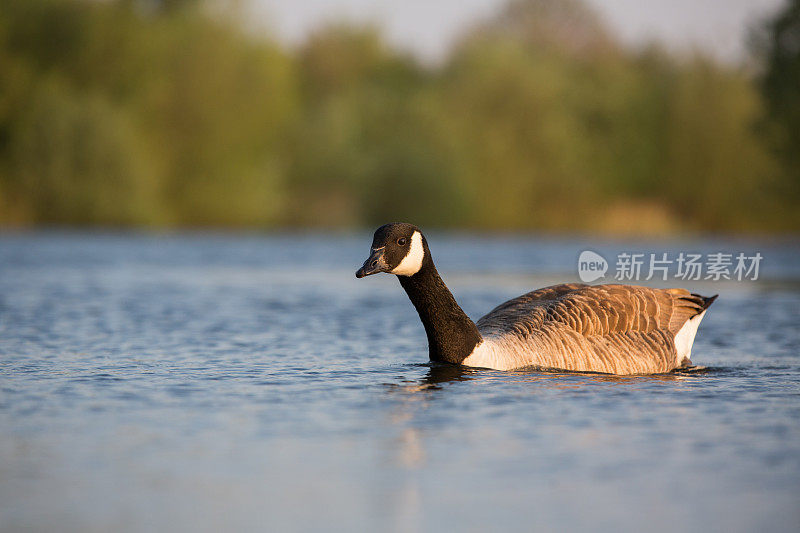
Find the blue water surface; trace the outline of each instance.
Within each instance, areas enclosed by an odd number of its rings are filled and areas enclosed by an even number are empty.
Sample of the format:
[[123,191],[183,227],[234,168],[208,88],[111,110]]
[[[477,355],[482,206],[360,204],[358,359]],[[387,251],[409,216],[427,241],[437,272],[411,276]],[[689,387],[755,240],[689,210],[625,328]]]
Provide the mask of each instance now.
[[610,258],[620,251],[760,252],[764,257],[758,281],[652,282],[657,286],[681,286],[720,297],[704,319],[694,347],[693,362],[707,369],[685,374],[638,377],[478,370],[428,364],[423,327],[393,275],[356,280],[353,274],[368,253],[370,234],[194,234],[162,235],[46,232],[0,235],[0,531],[440,531],[796,531],[800,530],[800,246],[792,239],[746,241],[714,238],[663,242],[597,240],[581,238],[429,234],[438,268],[466,311],[475,319],[506,299],[543,285],[575,280],[578,253],[589,248]]

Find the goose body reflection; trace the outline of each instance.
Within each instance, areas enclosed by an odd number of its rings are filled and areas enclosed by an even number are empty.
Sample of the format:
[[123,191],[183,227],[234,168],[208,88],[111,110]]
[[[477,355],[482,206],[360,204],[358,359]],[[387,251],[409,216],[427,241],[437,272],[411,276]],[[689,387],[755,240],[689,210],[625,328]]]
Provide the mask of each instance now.
[[617,284],[592,286],[573,283],[555,285],[530,292],[501,304],[475,323],[462,310],[438,273],[426,239],[415,225],[404,223],[392,223],[379,227],[374,234],[370,256],[356,273],[357,278],[383,272],[396,275],[418,313],[426,331],[430,360],[474,367],[509,370],[532,366],[571,371],[596,372],[624,375],[662,373],[691,365],[691,349],[699,324],[716,297],[704,297],[679,288],[661,289]]

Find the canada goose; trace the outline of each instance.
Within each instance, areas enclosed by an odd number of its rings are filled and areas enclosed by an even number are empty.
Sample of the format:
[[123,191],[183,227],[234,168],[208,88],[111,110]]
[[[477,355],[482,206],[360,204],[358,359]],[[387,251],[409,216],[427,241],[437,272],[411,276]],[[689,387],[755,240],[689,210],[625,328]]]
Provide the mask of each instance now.
[[716,296],[707,298],[682,289],[654,289],[640,286],[564,284],[539,289],[503,303],[475,323],[461,309],[437,272],[426,239],[415,225],[404,223],[391,223],[378,228],[374,235],[370,256],[356,273],[357,279],[380,272],[395,273],[418,313],[427,333],[430,360],[469,366],[505,370],[532,366],[555,369],[623,374],[646,374],[666,372],[690,364],[691,349],[699,323]]

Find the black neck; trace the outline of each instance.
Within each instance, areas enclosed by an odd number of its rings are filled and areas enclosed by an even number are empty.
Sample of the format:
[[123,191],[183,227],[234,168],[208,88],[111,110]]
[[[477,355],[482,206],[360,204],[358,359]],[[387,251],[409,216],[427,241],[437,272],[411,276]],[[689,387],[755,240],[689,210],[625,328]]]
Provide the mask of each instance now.
[[469,355],[482,339],[475,324],[460,307],[443,281],[430,258],[426,257],[422,267],[418,273],[412,276],[398,276],[400,282],[417,311],[424,326],[428,339],[430,360],[441,361],[459,364]]

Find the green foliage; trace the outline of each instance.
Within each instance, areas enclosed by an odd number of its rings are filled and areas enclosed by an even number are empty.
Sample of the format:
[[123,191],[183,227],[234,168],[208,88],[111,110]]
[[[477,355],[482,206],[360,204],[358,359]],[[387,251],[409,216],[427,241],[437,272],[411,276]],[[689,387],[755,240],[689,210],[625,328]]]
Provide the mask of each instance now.
[[456,162],[436,118],[436,102],[430,99],[430,77],[410,59],[388,50],[373,29],[360,30],[344,27],[330,27],[313,36],[299,54],[304,112],[293,135],[289,196],[300,201],[289,210],[288,218],[292,223],[305,225],[375,223],[387,220],[413,219],[419,223],[439,226],[457,223],[465,208],[455,177]]
[[94,224],[118,225],[156,222],[149,218],[153,204],[157,202],[145,151],[141,147],[128,117],[118,109],[108,104],[102,96],[73,93],[58,81],[48,81],[38,85],[11,132],[12,141],[9,150],[9,191],[17,198],[26,203],[35,220],[66,224]]
[[7,137],[0,150],[0,188],[6,203],[15,203],[13,222],[79,224],[266,225],[275,223],[283,203],[282,184],[286,179],[281,156],[284,133],[296,112],[295,76],[290,58],[274,44],[246,36],[232,20],[213,20],[189,2],[164,2],[159,10],[147,13],[135,2],[102,3],[61,0],[33,0],[26,2],[3,0],[0,6],[0,59],[16,72],[2,79],[4,95],[0,127]]
[[[634,54],[617,45],[592,11],[579,1],[518,0],[463,38],[442,66],[424,67],[386,44],[377,29],[334,25],[320,29],[293,52],[245,31],[235,16],[195,0],[164,1],[0,0],[0,224],[67,224],[272,227],[276,225],[342,227],[409,219],[423,225],[483,228],[625,231],[723,230],[738,231],[795,230],[800,226],[794,194],[797,164],[787,146],[796,141],[797,57],[773,43],[763,81],[765,102],[748,74],[701,57],[676,59],[655,48]],[[777,35],[792,24],[775,20],[766,35]],[[760,123],[776,134],[762,135],[754,126]]]
[[698,59],[688,64],[678,73],[669,103],[670,109],[667,125],[667,154],[663,189],[682,216],[692,216],[699,226],[714,229],[732,228],[741,229],[742,222],[757,219],[759,212],[764,208],[762,194],[768,191],[770,177],[774,172],[767,153],[754,136],[753,126],[762,113],[757,93],[744,77],[733,72],[722,71],[706,60]]
[[[778,183],[779,194],[791,197],[796,204],[800,202],[800,0],[790,0],[782,11],[772,19],[767,21],[756,36],[755,43],[755,51],[762,61],[764,70],[759,82],[766,106],[768,120],[763,124],[765,133],[773,139],[772,145],[780,159],[787,178],[784,183]],[[797,220],[796,208],[793,214]]]

